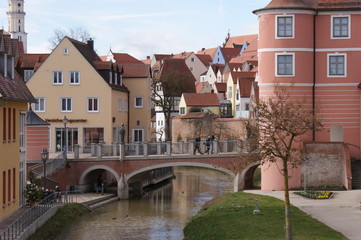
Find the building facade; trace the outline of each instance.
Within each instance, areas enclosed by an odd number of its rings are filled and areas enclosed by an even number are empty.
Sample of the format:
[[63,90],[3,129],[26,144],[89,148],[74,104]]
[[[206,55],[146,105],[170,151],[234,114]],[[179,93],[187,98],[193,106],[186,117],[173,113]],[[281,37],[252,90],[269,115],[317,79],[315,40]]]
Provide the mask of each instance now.
[[[278,83],[292,88],[292,96],[303,99],[308,106],[314,108],[317,115],[322,120],[323,126],[322,130],[311,134],[305,141],[329,142],[345,142],[350,149],[351,157],[360,159],[360,143],[361,129],[360,124],[361,102],[358,60],[361,56],[360,42],[361,38],[361,32],[357,25],[361,22],[361,1],[351,1],[347,0],[337,1],[273,0],[264,8],[253,11],[259,17],[259,33],[258,46],[259,72],[258,77],[260,98],[272,96],[274,88]],[[275,175],[278,169],[270,167],[262,177],[262,188],[266,190],[280,189],[282,185],[276,186],[267,185]],[[290,187],[300,186],[301,180],[300,169],[293,169]]]

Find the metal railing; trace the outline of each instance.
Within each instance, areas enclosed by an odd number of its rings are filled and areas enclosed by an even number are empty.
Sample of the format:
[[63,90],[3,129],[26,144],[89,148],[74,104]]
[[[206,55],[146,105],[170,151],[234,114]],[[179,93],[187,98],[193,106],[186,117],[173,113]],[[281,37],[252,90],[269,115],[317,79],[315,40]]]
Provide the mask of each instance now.
[[87,197],[80,191],[76,190],[74,191],[68,191],[59,193],[55,192],[50,194],[46,197],[27,210],[2,232],[0,234],[0,240],[11,240],[18,239],[23,233],[24,235],[25,230],[37,220],[41,218],[46,213],[53,208],[62,206],[69,203],[76,203],[74,202],[83,203],[88,202],[92,200],[92,197]]
[[[64,151],[60,153],[54,158],[50,159],[46,162],[46,176],[48,176],[52,174],[53,173],[65,163],[64,152]],[[38,177],[43,177],[44,165],[43,163],[39,163],[29,167],[29,171],[31,171]]]
[[[194,155],[194,148],[195,144],[192,140],[191,142],[161,142],[139,143],[127,143],[122,146],[118,143],[110,144],[92,144],[89,151],[88,147],[86,148],[78,146],[74,148],[74,159],[89,158],[94,157],[98,158],[109,157],[138,157],[165,156],[190,155]],[[232,154],[241,153],[247,151],[246,147],[246,142],[243,140],[222,140],[210,142],[209,153],[218,154]],[[205,153],[208,148],[203,140],[200,143],[200,149],[202,153]]]

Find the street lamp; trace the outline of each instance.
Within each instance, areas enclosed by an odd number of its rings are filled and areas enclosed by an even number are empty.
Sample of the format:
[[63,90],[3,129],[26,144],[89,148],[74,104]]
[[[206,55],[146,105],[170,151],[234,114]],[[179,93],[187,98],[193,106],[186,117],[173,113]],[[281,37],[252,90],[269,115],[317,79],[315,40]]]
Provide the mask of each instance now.
[[49,157],[49,153],[47,149],[45,148],[44,148],[41,153],[41,158],[44,166],[43,166],[44,182],[44,191],[46,191],[46,163]]
[[64,161],[67,161],[67,126],[68,120],[65,115],[63,119],[64,126],[65,142],[64,147],[63,145],[64,149]]

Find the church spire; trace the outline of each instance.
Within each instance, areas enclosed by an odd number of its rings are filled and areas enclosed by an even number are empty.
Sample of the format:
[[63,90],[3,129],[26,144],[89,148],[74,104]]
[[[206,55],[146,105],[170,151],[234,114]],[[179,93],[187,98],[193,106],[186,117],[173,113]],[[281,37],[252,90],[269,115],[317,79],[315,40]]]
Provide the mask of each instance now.
[[11,35],[12,38],[15,38],[23,42],[24,50],[25,54],[27,51],[27,34],[25,31],[25,19],[24,4],[24,0],[8,0],[9,6],[8,13],[7,11],[8,19],[8,31]]

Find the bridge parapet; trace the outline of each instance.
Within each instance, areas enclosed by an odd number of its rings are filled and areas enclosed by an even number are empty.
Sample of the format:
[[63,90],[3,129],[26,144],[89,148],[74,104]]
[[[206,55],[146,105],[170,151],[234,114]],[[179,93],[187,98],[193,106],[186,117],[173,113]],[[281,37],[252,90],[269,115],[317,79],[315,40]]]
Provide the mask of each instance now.
[[91,146],[91,149],[83,149],[78,146],[74,146],[74,155],[67,158],[74,159],[94,158],[99,159],[116,158],[123,160],[138,158],[145,159],[151,159],[155,157],[196,157],[202,157],[206,155],[238,155],[247,152],[247,142],[242,140],[223,140],[221,141],[215,141],[208,147],[204,141],[201,142],[199,147],[201,153],[196,154],[194,142],[168,142],[134,143],[121,144],[117,143],[109,144],[95,144]]

